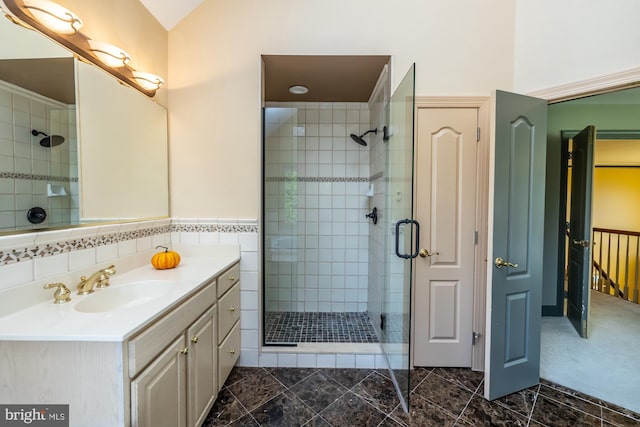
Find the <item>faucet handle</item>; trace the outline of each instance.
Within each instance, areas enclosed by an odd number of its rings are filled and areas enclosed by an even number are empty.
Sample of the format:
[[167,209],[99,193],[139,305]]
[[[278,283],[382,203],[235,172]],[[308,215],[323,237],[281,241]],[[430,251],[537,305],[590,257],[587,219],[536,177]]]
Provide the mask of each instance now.
[[70,296],[71,292],[63,283],[48,283],[43,286],[44,289],[56,288],[56,291],[54,293],[54,304],[60,304],[65,303],[71,300]]
[[105,273],[100,275],[96,281],[96,287],[99,288],[105,288],[109,286],[110,285],[109,280],[110,275]]
[[96,287],[99,288],[104,288],[109,286],[110,285],[109,280],[110,276],[114,275],[116,272],[115,267],[114,265],[110,265],[110,266],[102,270],[102,274],[100,274],[96,281]]

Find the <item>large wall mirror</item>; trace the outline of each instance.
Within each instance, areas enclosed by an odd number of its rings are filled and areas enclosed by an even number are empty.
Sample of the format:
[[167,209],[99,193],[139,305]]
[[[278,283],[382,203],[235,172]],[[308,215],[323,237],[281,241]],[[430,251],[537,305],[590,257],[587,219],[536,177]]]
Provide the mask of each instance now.
[[5,19],[0,19],[0,39],[6,41],[0,54],[0,234],[14,233],[20,230],[66,227],[87,223],[135,220],[168,216],[168,158],[166,109],[139,92],[118,82],[115,78],[98,68],[75,59],[71,53],[39,33],[18,26]]

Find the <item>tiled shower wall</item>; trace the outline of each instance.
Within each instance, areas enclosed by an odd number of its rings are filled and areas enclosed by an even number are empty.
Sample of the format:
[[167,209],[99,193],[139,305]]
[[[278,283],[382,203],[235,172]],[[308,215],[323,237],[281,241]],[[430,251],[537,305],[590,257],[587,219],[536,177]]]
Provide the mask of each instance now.
[[[79,218],[77,143],[75,107],[57,102],[6,83],[0,81],[0,230],[30,229],[77,223]],[[44,137],[31,135],[32,128],[50,135],[59,135],[65,137],[65,142],[57,147],[42,147],[38,142]],[[31,224],[27,219],[27,211],[35,206],[44,208],[47,214],[45,221],[37,225]]]
[[[365,216],[370,210],[369,199],[366,195],[369,185],[369,148],[358,145],[348,136],[352,133],[360,135],[369,129],[369,111],[367,103],[268,103],[265,113],[265,248],[265,307],[266,311],[361,312],[367,311],[368,291],[368,273],[369,225]],[[365,137],[368,141],[373,133]]]

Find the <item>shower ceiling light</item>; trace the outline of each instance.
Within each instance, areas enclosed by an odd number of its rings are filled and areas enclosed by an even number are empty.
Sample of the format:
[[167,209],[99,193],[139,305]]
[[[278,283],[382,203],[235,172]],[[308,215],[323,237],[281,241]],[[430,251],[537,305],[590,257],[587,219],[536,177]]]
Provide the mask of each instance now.
[[145,89],[150,90],[155,90],[159,89],[162,84],[164,84],[164,80],[160,77],[151,73],[145,72],[136,71],[132,71],[133,78],[136,80],[139,85]]
[[300,95],[305,94],[309,92],[309,90],[306,86],[300,85],[294,85],[289,87],[289,92],[293,94]]
[[124,51],[118,47],[108,43],[89,39],[87,41],[90,47],[91,52],[104,64],[110,67],[115,68],[124,67],[132,58]]
[[79,17],[65,8],[49,0],[23,0],[24,8],[28,10],[35,19],[48,29],[58,34],[67,35],[72,35],[77,34],[83,23]]

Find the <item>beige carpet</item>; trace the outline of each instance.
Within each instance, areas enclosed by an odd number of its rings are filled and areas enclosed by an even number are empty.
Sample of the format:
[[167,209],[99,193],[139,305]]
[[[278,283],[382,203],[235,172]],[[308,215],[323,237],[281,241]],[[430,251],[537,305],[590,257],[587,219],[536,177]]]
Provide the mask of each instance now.
[[541,377],[545,379],[571,388],[640,413],[640,305],[592,291],[589,324],[590,330],[588,339],[580,338],[566,317],[543,317],[541,339]]

